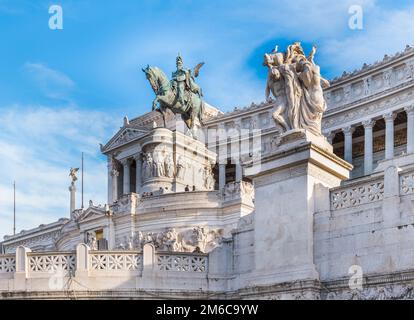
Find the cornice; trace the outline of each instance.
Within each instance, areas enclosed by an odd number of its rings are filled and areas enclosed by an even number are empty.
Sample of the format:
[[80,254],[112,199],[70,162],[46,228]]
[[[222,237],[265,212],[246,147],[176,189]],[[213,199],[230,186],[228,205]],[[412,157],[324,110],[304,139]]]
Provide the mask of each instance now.
[[396,94],[410,88],[414,87],[414,79],[405,82],[393,87],[383,91],[378,92],[374,94],[367,96],[355,101],[353,101],[347,104],[341,105],[335,108],[329,109],[323,114],[323,119],[334,115],[338,113],[342,113],[358,107],[363,106],[369,103],[372,103],[379,100],[388,98],[388,97]]
[[349,73],[345,71],[341,76],[333,78],[331,81],[331,86],[327,91],[334,89],[346,83],[354,81],[356,78],[363,77],[369,74],[374,73],[381,69],[385,68],[398,63],[406,59],[414,56],[414,48],[408,45],[407,45],[404,51],[395,53],[396,54],[389,56],[385,54],[383,60],[379,61],[369,64],[364,63],[361,68]]

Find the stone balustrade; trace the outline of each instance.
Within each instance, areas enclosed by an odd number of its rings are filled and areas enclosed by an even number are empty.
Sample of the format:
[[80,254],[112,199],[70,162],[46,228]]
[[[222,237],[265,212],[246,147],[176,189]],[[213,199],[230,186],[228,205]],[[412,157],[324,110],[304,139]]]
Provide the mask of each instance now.
[[400,186],[400,194],[401,196],[404,195],[414,194],[414,171],[409,171],[411,172],[407,172],[400,174],[400,182],[399,180]]
[[331,198],[331,210],[336,210],[348,208],[357,206],[368,203],[382,200],[384,196],[384,183],[383,179],[378,179],[376,180],[367,182],[349,187],[342,188],[338,188],[331,191],[330,200]]
[[10,273],[14,273],[16,269],[16,260],[14,255],[0,255],[0,276],[1,274]]
[[28,264],[29,274],[57,272],[55,271],[62,271],[66,273],[73,273],[75,269],[76,261],[76,256],[74,252],[28,252],[27,255],[27,260]]
[[89,257],[89,265],[91,270],[99,272],[102,271],[108,272],[115,271],[142,271],[142,254],[138,252],[132,252],[106,251],[104,252],[98,251],[94,252],[90,252]]
[[199,272],[203,273],[207,272],[207,256],[203,254],[193,254],[191,255],[179,253],[161,253],[157,254],[156,265],[156,270],[161,271],[167,271],[190,272]]
[[356,208],[361,205],[382,201],[387,196],[397,196],[402,197],[402,196],[414,194],[414,170],[410,169],[408,170],[399,172],[395,175],[388,177],[389,181],[388,185],[397,185],[396,190],[391,189],[390,194],[388,195],[384,186],[388,184],[384,181],[386,176],[367,180],[365,179],[359,182],[352,183],[351,185],[337,188],[330,190],[330,210],[338,210],[355,207]]
[[170,286],[179,287],[181,282],[186,284],[184,289],[195,290],[200,287],[207,287],[207,278],[209,259],[209,255],[201,253],[157,252],[154,246],[149,244],[145,245],[142,251],[91,251],[86,244],[78,244],[76,252],[33,252],[29,249],[21,246],[17,248],[15,255],[0,255],[0,292],[28,291],[33,292],[43,292],[73,290],[82,290],[99,287],[103,290],[117,290],[120,286],[135,290],[149,287],[156,289]]

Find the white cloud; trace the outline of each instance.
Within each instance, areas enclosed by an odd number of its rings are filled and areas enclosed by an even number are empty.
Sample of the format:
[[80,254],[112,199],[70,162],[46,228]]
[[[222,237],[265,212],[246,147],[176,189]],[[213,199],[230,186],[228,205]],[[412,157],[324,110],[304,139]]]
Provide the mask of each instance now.
[[[183,19],[179,19],[182,8],[178,5],[168,7],[168,17],[163,10],[158,15],[161,28],[143,23],[107,44],[109,50],[101,58],[103,63],[108,60],[116,62],[108,65],[104,72],[113,74],[112,79],[122,79],[113,85],[119,86],[119,90],[132,90],[139,85],[144,93],[141,97],[147,103],[151,102],[152,93],[143,76],[138,81],[136,69],[147,64],[155,64],[165,71],[168,76],[175,67],[175,57],[178,52],[182,53],[186,67],[192,67],[202,59],[206,64],[197,80],[202,86],[207,102],[223,110],[229,110],[235,106],[245,106],[264,99],[265,75],[259,80],[255,69],[263,67],[249,65],[248,61],[252,54],[266,42],[287,39],[309,42],[316,42],[320,48],[317,59],[324,64],[335,69],[342,69],[340,62],[333,56],[323,53],[332,39],[343,39],[348,32],[349,6],[360,3],[366,11],[376,10],[376,2],[372,0],[344,0],[334,4],[329,0],[304,1],[272,0],[241,0],[236,3],[215,1],[214,5],[207,2],[198,2],[196,10]],[[161,27],[168,22],[175,27]],[[263,68],[263,75],[267,70]],[[214,15],[211,14],[214,6]],[[130,88],[131,83],[135,86]]]
[[28,62],[24,64],[24,70],[32,77],[36,84],[39,88],[47,97],[55,99],[69,100],[70,94],[74,88],[75,84],[70,77],[63,73],[59,71],[52,69],[45,65],[40,63],[32,63]]
[[[107,176],[106,161],[100,154],[98,142],[104,143],[114,132],[117,128],[117,124],[112,117],[105,113],[81,110],[75,106],[53,108],[34,106],[24,107],[18,106],[6,107],[0,116],[0,156],[1,160],[0,173],[0,235],[12,233],[13,192],[12,185],[16,179],[17,189],[17,229],[30,229],[40,224],[52,222],[61,217],[69,217],[69,195],[68,188],[70,181],[68,175],[70,167],[80,166],[81,151],[85,152],[85,205],[89,199],[93,199],[95,203],[106,203],[106,180]],[[78,192],[78,208],[80,205],[80,192]]]
[[366,12],[366,17],[363,30],[351,32],[350,35],[342,39],[331,39],[322,44],[321,51],[321,60],[324,61],[325,65],[335,71],[340,75],[341,71],[351,71],[356,68],[360,68],[364,62],[369,64],[374,62],[383,58],[384,54],[390,55],[403,50],[406,44],[413,44],[414,22],[412,18],[414,14],[414,5],[403,10],[387,10],[377,7],[370,12]]

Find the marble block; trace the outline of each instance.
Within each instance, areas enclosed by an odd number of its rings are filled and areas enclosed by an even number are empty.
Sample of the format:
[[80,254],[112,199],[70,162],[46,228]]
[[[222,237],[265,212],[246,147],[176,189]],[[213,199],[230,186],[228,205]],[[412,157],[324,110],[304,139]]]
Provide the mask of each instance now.
[[260,162],[245,163],[245,174],[252,179],[255,187],[254,250],[254,271],[251,277],[251,285],[259,285],[298,280],[318,280],[318,274],[314,265],[313,252],[313,216],[315,208],[316,197],[320,196],[315,187],[323,186],[329,188],[340,186],[341,181],[348,178],[352,166],[332,153],[332,147],[324,138],[302,130],[293,130],[280,136],[278,143],[272,152],[263,156]]

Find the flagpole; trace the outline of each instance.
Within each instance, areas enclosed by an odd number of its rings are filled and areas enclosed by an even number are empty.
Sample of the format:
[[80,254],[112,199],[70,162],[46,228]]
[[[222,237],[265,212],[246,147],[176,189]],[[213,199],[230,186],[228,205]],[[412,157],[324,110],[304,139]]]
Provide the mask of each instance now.
[[17,234],[16,233],[16,184],[14,180],[13,187],[13,191],[14,189],[13,195],[14,193],[13,200],[13,235]]
[[84,206],[84,154],[82,151],[82,164],[81,169],[82,167],[81,178],[81,207],[83,210]]

